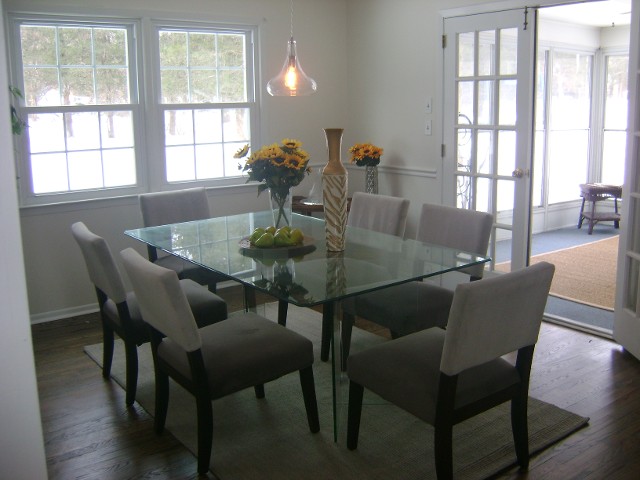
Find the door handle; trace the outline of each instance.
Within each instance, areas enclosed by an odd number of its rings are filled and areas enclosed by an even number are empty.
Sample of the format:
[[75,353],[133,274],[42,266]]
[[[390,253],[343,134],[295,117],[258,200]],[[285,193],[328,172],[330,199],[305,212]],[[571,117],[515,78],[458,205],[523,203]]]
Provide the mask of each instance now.
[[524,170],[520,168],[516,168],[512,173],[512,177],[517,178],[522,178],[525,176],[529,177],[529,171],[528,169]]

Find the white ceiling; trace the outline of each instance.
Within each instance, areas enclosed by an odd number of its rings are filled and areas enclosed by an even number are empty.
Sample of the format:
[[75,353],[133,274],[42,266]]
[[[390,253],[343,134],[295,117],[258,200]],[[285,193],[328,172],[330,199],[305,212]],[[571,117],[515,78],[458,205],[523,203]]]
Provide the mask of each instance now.
[[629,25],[631,18],[631,0],[609,0],[607,1],[587,2],[561,6],[540,8],[539,13],[541,18],[561,21],[576,24],[598,27],[606,27],[614,25]]

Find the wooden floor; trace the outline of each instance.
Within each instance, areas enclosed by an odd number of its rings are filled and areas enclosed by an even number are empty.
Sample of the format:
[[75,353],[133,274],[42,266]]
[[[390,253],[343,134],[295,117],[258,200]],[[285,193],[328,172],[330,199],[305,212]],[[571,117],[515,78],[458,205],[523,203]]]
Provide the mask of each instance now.
[[[83,352],[83,346],[101,342],[101,330],[96,315],[39,324],[33,327],[33,339],[47,460],[50,479],[132,479],[136,478],[177,479],[214,478],[197,476],[195,457],[167,432],[161,436],[154,435],[151,417],[136,404],[134,408],[125,408],[124,392],[115,382],[102,380],[100,369]],[[536,352],[530,394],[535,397],[591,418],[589,426],[533,458],[528,472],[508,471],[497,477],[512,479],[640,479],[640,362],[611,341],[544,323]]]

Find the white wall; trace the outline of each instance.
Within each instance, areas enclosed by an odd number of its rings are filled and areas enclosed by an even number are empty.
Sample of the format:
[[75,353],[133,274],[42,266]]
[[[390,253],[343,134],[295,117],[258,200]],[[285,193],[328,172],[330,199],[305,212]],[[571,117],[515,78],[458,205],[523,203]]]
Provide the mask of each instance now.
[[[157,18],[185,15],[198,19],[214,19],[250,23],[259,25],[261,90],[260,95],[262,143],[269,143],[286,138],[298,138],[311,155],[311,164],[318,166],[327,162],[323,127],[346,127],[347,113],[346,0],[296,0],[294,7],[294,32],[303,69],[319,83],[318,92],[313,96],[296,98],[270,97],[266,92],[265,83],[281,70],[290,31],[290,0],[126,0],[29,0],[5,0],[5,11],[41,11],[43,7],[81,14],[89,7],[94,7],[109,15],[150,16]],[[125,238],[122,231],[142,225],[136,197],[111,201],[85,202],[71,205],[25,208],[21,209],[21,217],[30,308],[32,320],[43,321],[82,312],[94,307],[96,300],[78,250],[70,234],[69,225],[79,219],[105,237],[114,251],[136,243]],[[220,215],[267,208],[268,200],[266,195],[256,198],[257,184],[244,187],[209,190],[212,211]],[[312,180],[306,179],[297,190],[305,193],[312,187]]]
[[[8,79],[4,72],[0,77],[0,129],[0,205],[2,225],[0,256],[0,303],[2,307],[0,315],[2,330],[0,337],[0,428],[0,479],[33,480],[47,479],[47,475],[36,383],[34,362],[28,314],[24,268],[22,261],[22,249],[19,226],[18,209],[14,164],[9,160],[12,156],[12,138],[8,112],[9,108]],[[5,63],[4,15],[0,27],[0,65]]]

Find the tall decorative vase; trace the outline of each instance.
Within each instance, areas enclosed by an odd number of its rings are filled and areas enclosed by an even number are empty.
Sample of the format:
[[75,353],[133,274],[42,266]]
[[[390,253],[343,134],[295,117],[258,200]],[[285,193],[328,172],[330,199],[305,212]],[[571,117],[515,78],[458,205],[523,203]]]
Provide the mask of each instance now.
[[325,222],[326,242],[327,251],[339,252],[345,250],[345,236],[347,217],[347,172],[341,160],[341,147],[343,128],[326,128],[325,132],[328,152],[328,162],[322,171],[323,183],[323,191]]
[[292,213],[292,196],[289,187],[284,187],[276,188],[274,187],[269,189],[271,207],[273,214],[273,224],[277,229],[282,227],[291,225]]
[[373,194],[378,194],[378,166],[365,166],[365,192]]

